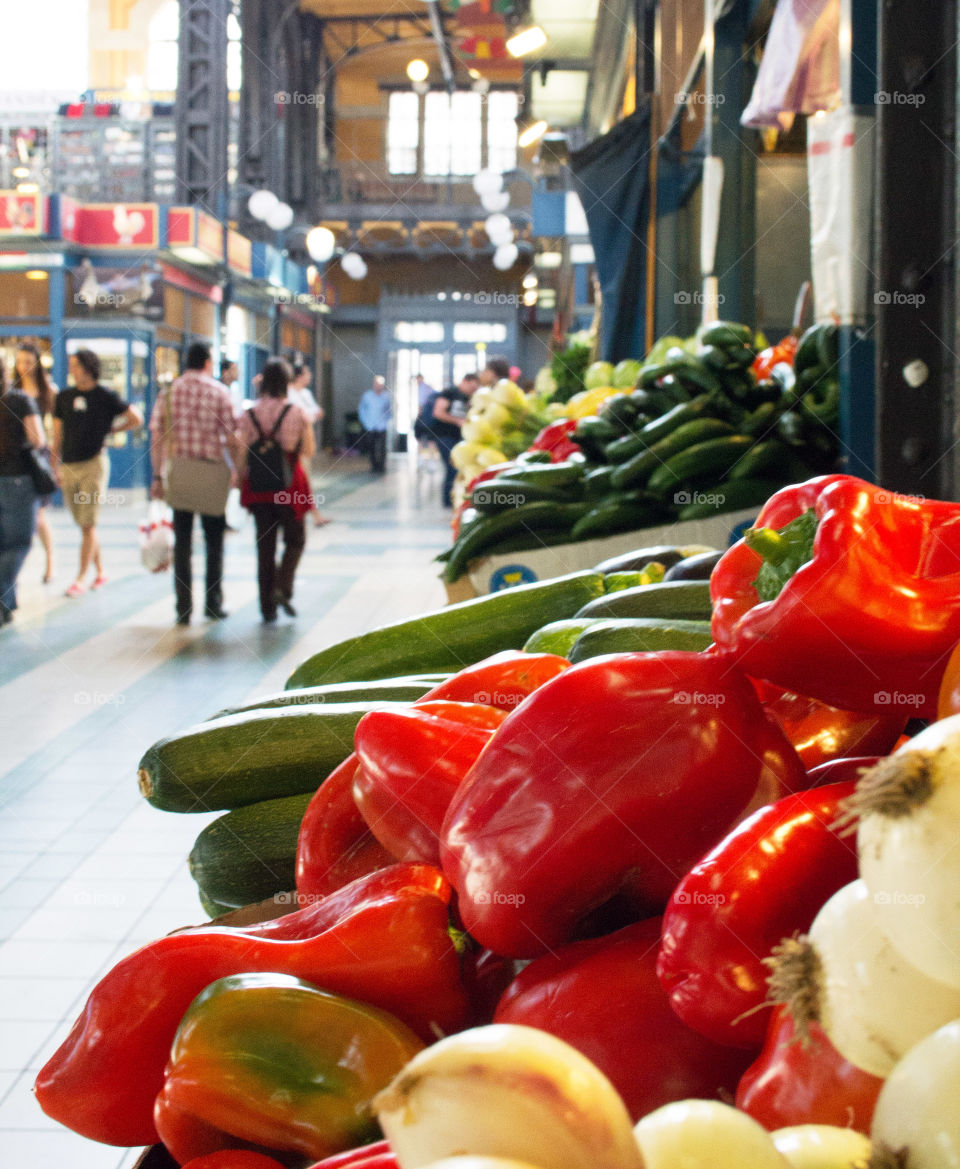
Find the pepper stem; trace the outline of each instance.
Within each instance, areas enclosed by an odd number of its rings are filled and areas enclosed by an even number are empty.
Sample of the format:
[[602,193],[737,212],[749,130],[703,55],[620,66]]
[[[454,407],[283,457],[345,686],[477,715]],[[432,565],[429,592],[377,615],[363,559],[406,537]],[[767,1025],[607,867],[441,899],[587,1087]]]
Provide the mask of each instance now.
[[813,509],[809,509],[780,529],[766,528],[750,528],[744,534],[744,543],[764,560],[756,579],[751,583],[762,602],[775,600],[788,582],[799,569],[813,558],[813,546],[819,520]]
[[768,978],[768,1001],[788,1007],[793,1022],[796,1035],[805,1046],[810,1040],[810,1024],[820,1020],[819,995],[822,967],[815,947],[805,934],[785,939],[773,948],[771,956],[761,960],[770,970]]

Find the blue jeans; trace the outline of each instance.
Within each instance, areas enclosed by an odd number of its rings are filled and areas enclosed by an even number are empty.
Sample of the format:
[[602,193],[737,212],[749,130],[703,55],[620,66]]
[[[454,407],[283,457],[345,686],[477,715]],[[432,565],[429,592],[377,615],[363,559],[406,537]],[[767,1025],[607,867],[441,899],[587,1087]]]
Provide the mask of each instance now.
[[29,552],[35,528],[38,499],[31,480],[26,476],[0,477],[0,610],[11,611],[17,609],[16,590],[16,579]]
[[434,440],[439,454],[444,464],[445,469],[442,490],[442,503],[446,508],[452,505],[451,493],[457,472],[451,461],[451,453],[453,448],[460,441],[459,437],[435,437]]

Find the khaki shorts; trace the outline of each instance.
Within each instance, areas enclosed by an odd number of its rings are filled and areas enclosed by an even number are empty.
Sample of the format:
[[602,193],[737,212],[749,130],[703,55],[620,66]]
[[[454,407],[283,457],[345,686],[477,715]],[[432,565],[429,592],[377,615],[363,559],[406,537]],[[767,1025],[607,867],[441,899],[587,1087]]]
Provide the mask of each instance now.
[[76,463],[62,463],[60,469],[64,498],[76,523],[83,528],[95,526],[98,522],[99,510],[109,478],[110,464],[106,451],[101,451],[99,455],[87,461]]

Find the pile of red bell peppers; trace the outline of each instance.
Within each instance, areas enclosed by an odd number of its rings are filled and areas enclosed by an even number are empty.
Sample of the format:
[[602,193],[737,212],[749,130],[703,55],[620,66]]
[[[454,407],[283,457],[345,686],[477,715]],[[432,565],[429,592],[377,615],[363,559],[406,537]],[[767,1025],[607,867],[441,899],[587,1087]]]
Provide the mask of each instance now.
[[[711,578],[715,646],[703,653],[623,654],[571,665],[560,657],[508,652],[467,668],[405,711],[372,711],[357,726],[353,752],[318,790],[301,825],[297,873],[301,907],[284,917],[243,929],[209,926],[160,939],[123,960],[98,984],[74,1029],[37,1078],[37,1096],[46,1112],[87,1137],[120,1145],[155,1141],[155,1100],[175,1101],[171,1045],[190,1003],[214,981],[259,972],[282,974],[390,1013],[398,1033],[428,1043],[438,1035],[493,1019],[542,1027],[582,1050],[610,1077],[636,1118],[669,1101],[694,1096],[728,1096],[770,1129],[805,1122],[868,1125],[880,1082],[841,1059],[820,1032],[809,1046],[791,1043],[790,1020],[767,1006],[764,959],[783,937],[808,928],[825,900],[857,875],[855,843],[834,827],[861,768],[892,750],[910,719],[933,717],[949,656],[960,639],[960,505],[900,496],[837,474],[779,491],[764,507],[754,528],[722,558]],[[388,1148],[370,1146],[326,1165],[393,1166]],[[261,1156],[269,1152],[235,1120],[222,1140]],[[955,662],[944,681],[948,714],[960,704],[960,663]],[[231,1116],[257,1110],[253,1092]],[[198,1116],[188,1122],[217,1129],[217,1116]]]

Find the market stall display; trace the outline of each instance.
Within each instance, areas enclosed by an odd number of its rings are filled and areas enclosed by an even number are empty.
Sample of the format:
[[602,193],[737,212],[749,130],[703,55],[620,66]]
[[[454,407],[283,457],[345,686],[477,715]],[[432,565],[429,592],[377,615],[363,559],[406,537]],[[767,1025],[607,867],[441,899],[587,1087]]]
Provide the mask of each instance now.
[[[320,652],[292,683],[344,685],[329,676],[338,654],[411,672],[437,667],[425,629],[449,632],[463,666],[427,691],[371,706],[342,734],[341,758],[314,792],[272,795],[301,819],[292,867],[296,888],[275,892],[269,921],[196,927],[148,944],[100,981],[69,1037],[41,1071],[36,1093],[48,1115],[93,1139],[126,1145],[160,1136],[182,1164],[234,1148],[306,1169],[311,1157],[328,1167],[524,1164],[536,1169],[573,1166],[851,1166],[869,1153],[871,1169],[951,1169],[960,1157],[957,1108],[959,986],[954,959],[960,923],[952,858],[958,828],[956,669],[945,676],[960,575],[950,542],[960,504],[881,504],[871,485],[834,475],[777,492],[742,541],[721,556],[708,579],[662,581],[685,558],[667,547],[380,631],[368,658],[353,643]],[[816,594],[838,570],[840,545],[895,559],[916,600],[909,620],[893,623],[885,576],[873,580],[880,608],[866,606],[867,621],[817,615],[834,632],[815,675],[805,661],[807,642],[788,616],[767,630],[765,652],[749,658],[736,640],[741,623]],[[864,654],[874,627],[885,653],[868,660],[891,687],[923,663],[934,678],[911,707],[899,701],[865,703],[850,643]],[[714,643],[697,651],[630,652],[642,622],[705,623]],[[939,687],[946,717],[909,739],[901,736]],[[476,639],[469,617],[502,617],[514,646]],[[567,655],[524,651],[578,627]],[[580,641],[605,628],[605,652],[577,661]],[[264,809],[267,782],[229,816]]]

